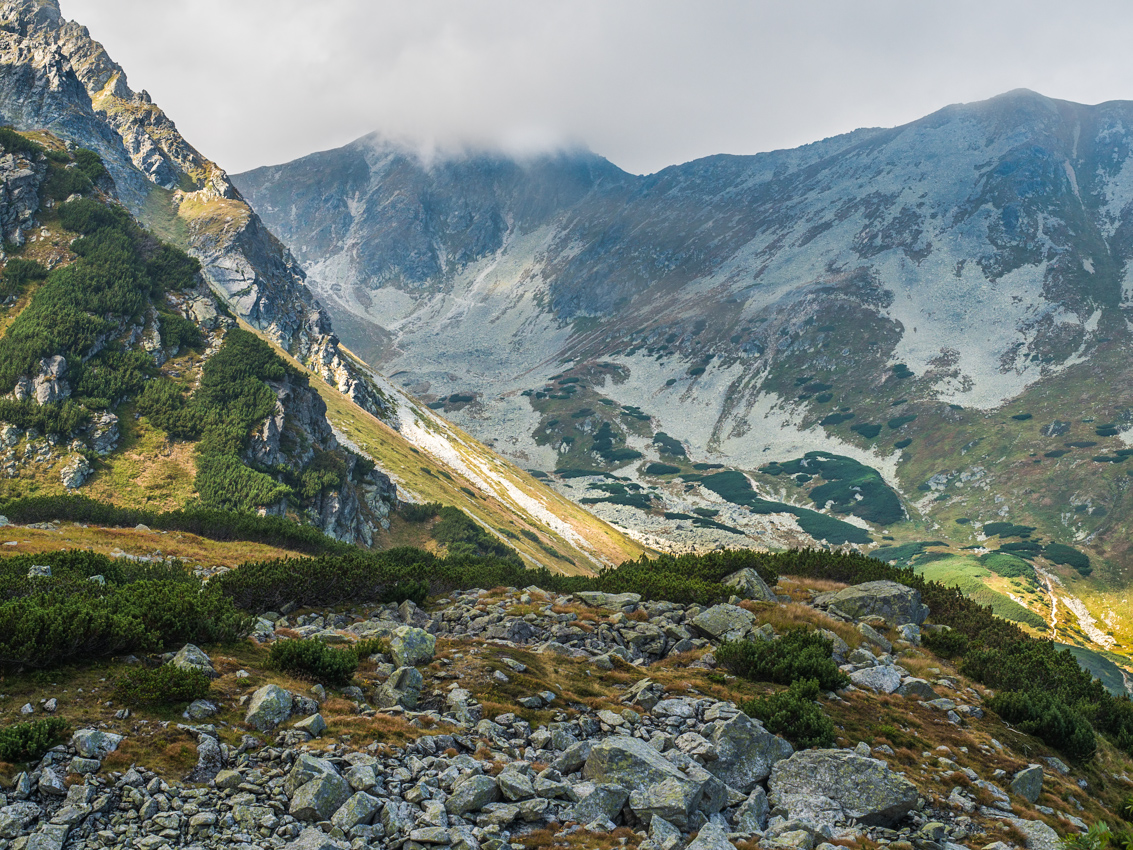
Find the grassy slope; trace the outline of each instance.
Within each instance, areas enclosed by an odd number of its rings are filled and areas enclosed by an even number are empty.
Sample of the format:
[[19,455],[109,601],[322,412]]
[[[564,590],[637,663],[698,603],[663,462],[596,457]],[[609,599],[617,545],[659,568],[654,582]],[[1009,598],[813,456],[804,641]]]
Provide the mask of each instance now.
[[[605,563],[616,564],[647,552],[643,546],[495,455],[465,433],[418,406],[412,408],[424,430],[430,431],[450,446],[473,468],[491,472],[488,492],[436,456],[414,445],[406,436],[365,411],[313,373],[308,373],[312,385],[327,405],[329,419],[336,428],[375,460],[380,468],[392,476],[400,488],[421,501],[434,501],[459,507],[487,528],[499,532],[506,543],[519,551],[528,560],[562,573],[585,573]],[[554,530],[512,495],[511,487],[537,501],[571,528],[585,542],[579,543]],[[538,536],[538,543],[528,538],[524,532]],[[277,347],[281,356],[290,357]]]

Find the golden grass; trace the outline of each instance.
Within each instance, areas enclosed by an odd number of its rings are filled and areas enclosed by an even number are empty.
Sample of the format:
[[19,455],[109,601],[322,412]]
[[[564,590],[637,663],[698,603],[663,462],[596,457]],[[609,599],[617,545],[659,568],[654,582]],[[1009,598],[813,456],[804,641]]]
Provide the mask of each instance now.
[[11,525],[0,528],[0,543],[15,542],[16,546],[3,546],[0,555],[32,554],[70,549],[82,549],[107,554],[116,549],[132,555],[151,555],[158,551],[164,556],[178,558],[193,564],[235,567],[244,562],[298,555],[295,551],[265,544],[243,541],[218,542],[184,532],[139,531],[132,528],[108,528],[62,523],[57,530],[37,529]]

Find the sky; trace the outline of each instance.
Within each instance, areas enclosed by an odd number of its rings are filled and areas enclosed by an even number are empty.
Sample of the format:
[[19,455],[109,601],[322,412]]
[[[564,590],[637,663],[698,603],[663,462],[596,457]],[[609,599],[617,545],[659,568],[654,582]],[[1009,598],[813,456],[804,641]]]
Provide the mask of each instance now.
[[914,0],[455,0],[59,0],[65,17],[84,23],[126,72],[132,89],[146,89],[193,145],[232,174],[336,147],[373,131],[430,150],[464,146],[497,147],[520,155],[583,145],[630,172],[645,173],[714,153],[746,154],[796,146],[861,127],[901,125],[952,103],[981,100],[1019,87],[1082,103],[1133,98],[1133,5],[1124,0]]

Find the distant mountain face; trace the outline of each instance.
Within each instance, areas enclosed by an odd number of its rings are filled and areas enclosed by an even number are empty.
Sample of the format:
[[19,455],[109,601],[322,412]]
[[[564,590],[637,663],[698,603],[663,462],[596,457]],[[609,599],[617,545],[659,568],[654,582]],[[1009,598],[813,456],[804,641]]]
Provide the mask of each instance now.
[[[616,473],[642,489],[618,493],[578,484],[573,495],[603,511],[647,513],[671,531],[694,507],[735,505],[695,477],[715,464],[743,471],[761,496],[838,515],[877,539],[903,522],[908,534],[978,544],[989,521],[1013,523],[1094,552],[1118,582],[1130,524],[1123,436],[1133,424],[1129,379],[1133,178],[1130,155],[1133,102],[1083,106],[1020,90],[982,103],[952,106],[900,128],[861,130],[793,150],[750,156],[714,156],[644,176],[628,175],[594,154],[577,152],[519,160],[486,152],[426,161],[374,135],[340,149],[236,176],[233,182],[308,269],[308,279],[348,345],[501,451],[540,471]],[[816,450],[876,469],[906,515],[899,523],[888,510],[865,519],[846,499],[826,499],[822,475],[782,475],[783,465]],[[779,528],[743,529],[776,542],[794,524]],[[649,463],[679,467],[678,473],[647,472]]]

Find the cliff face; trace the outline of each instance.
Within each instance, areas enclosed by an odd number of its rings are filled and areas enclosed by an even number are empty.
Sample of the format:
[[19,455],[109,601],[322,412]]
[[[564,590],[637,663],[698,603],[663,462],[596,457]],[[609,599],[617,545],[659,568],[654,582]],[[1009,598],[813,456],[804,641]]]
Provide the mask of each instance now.
[[120,198],[138,217],[201,260],[206,281],[235,311],[371,413],[389,416],[381,397],[366,373],[342,355],[328,320],[304,283],[304,274],[285,247],[271,235],[219,167],[193,148],[145,91],[133,92],[123,71],[81,25],[63,19],[56,0],[21,0],[0,5],[0,119],[22,130],[43,129],[100,153],[113,178]]

